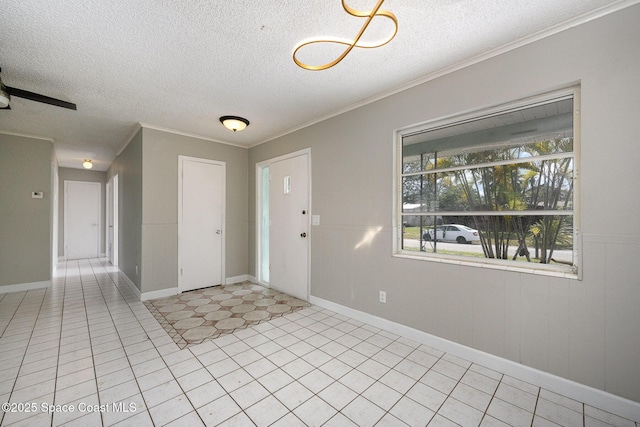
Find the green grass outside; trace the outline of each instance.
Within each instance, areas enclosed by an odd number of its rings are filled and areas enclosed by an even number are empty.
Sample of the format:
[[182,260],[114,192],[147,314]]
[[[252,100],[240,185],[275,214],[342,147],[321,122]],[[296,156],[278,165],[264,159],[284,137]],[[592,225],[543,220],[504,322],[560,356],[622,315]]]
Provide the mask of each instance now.
[[[480,258],[484,259],[485,257],[483,253],[474,253],[462,251],[458,251],[438,249],[437,252],[438,254],[453,255]],[[410,247],[402,249],[405,251],[422,252],[416,247]],[[531,263],[539,263],[541,259],[530,256]],[[518,262],[528,262],[525,257],[517,257],[515,261]],[[431,249],[427,252],[431,253]],[[510,256],[509,261],[512,260]]]
[[[420,240],[420,227],[411,226],[413,227],[404,227],[404,238],[409,239]],[[525,238],[528,249],[533,253],[535,247],[535,243],[532,237]],[[516,246],[518,245],[518,241],[515,237],[511,239],[511,245]],[[559,246],[555,249],[562,250],[571,250],[571,247],[565,247]],[[423,233],[427,231],[430,227],[423,227]],[[455,254],[459,254],[456,251]]]

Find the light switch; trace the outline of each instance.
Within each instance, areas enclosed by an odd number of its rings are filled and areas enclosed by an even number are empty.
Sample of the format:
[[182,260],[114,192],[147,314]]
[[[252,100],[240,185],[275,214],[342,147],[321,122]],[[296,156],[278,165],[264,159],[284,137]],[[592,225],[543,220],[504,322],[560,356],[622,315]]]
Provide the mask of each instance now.
[[312,225],[316,226],[320,225],[320,215],[312,215]]
[[35,192],[31,192],[31,197],[37,199],[42,199],[43,197],[43,192],[41,191],[33,191]]

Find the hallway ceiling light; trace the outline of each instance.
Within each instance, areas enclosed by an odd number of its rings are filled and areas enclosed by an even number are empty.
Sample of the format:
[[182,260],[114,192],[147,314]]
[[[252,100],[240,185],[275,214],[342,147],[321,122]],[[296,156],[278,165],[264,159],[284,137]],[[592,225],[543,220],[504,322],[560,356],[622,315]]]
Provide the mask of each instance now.
[[92,160],[88,159],[85,159],[83,163],[83,167],[86,169],[91,169],[93,165],[92,164]]
[[249,124],[248,120],[241,117],[235,116],[222,116],[219,120],[226,128],[235,132],[244,130]]

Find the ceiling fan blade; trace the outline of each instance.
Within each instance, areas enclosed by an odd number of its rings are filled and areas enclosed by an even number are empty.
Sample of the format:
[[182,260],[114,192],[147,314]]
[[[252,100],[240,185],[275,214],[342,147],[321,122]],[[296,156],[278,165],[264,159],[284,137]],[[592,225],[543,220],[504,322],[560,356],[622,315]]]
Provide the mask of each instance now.
[[73,110],[77,110],[76,104],[39,94],[12,87],[5,86],[8,93],[12,96],[18,97],[51,105],[69,109]]

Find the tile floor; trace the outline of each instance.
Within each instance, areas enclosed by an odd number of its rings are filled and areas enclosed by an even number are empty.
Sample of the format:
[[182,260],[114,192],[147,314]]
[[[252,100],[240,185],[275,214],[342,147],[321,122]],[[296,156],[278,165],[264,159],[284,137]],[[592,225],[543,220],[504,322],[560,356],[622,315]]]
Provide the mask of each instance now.
[[228,333],[267,321],[273,318],[294,312],[310,305],[309,303],[278,291],[249,282],[212,287],[185,292],[180,295],[146,301],[145,305],[181,349],[201,343]]
[[1,426],[111,426],[194,426],[204,425],[271,426],[427,426],[640,426],[639,424],[379,329],[314,306],[181,350],[115,271],[102,260],[71,261],[62,266],[52,288],[0,295],[0,402],[12,402],[9,412],[0,412]]

